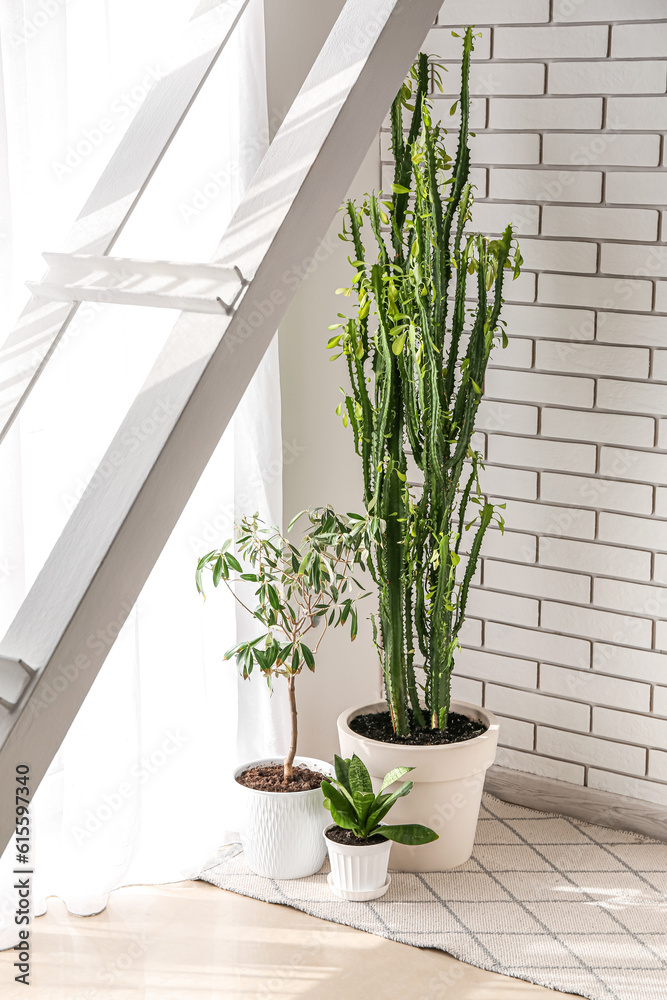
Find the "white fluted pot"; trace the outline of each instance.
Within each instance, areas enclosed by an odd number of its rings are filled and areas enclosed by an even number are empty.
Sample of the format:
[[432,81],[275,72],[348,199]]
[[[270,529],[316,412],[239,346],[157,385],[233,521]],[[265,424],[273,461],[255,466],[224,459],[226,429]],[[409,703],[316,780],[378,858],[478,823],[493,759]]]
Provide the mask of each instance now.
[[379,897],[385,893],[389,884],[387,872],[392,842],[387,840],[377,844],[363,845],[341,844],[327,838],[328,831],[336,825],[332,824],[323,832],[329,856],[331,871],[329,883],[334,892],[344,898],[366,900]]
[[443,871],[458,867],[467,861],[472,853],[486,771],[495,759],[498,738],[499,722],[491,712],[469,703],[453,701],[450,709],[485,724],[487,728],[483,734],[466,741],[438,746],[405,746],[367,739],[352,731],[348,723],[357,715],[387,711],[387,703],[381,702],[346,710],[339,716],[338,726],[341,755],[347,759],[355,754],[367,765],[376,793],[385,774],[397,766],[411,766],[415,769],[406,777],[415,783],[411,793],[397,801],[386,821],[394,825],[405,823],[418,823],[433,828],[440,838],[428,844],[416,846],[394,844],[391,867],[404,871]]
[[[271,878],[286,879],[305,877],[319,871],[326,857],[326,846],[323,841],[323,831],[331,821],[331,816],[323,807],[323,794],[320,788],[297,792],[268,792],[249,788],[236,782],[241,810],[241,839],[247,864],[254,873]],[[333,774],[332,766],[322,761],[305,757],[295,757],[295,765],[302,764],[329,777]],[[251,761],[238,768],[235,773],[235,779],[251,767],[283,763],[282,757]]]

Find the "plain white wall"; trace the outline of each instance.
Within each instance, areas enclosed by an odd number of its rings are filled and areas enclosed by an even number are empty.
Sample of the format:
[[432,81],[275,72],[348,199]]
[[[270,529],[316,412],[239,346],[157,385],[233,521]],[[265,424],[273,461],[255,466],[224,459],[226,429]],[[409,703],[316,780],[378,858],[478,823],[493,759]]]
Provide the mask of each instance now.
[[[284,508],[286,524],[299,509],[331,503],[340,513],[362,509],[362,481],[360,460],[355,456],[351,431],[343,428],[335,409],[341,397],[339,386],[345,385],[347,376],[343,359],[330,364],[326,344],[330,334],[327,329],[348,301],[335,296],[335,288],[349,283],[348,245],[338,239],[341,217],[336,217],[314,260],[304,261],[305,278],[279,330],[284,452]],[[330,759],[338,749],[335,724],[338,713],[349,706],[377,700],[380,695],[380,674],[367,617],[374,607],[372,597],[360,605],[360,633],[353,644],[343,629],[328,634],[322,645],[315,674],[305,673],[298,679],[299,753]],[[267,68],[271,128],[275,130],[302,83],[343,4],[343,0],[266,0]],[[369,152],[349,192],[356,198],[381,184],[377,135],[369,135]]]

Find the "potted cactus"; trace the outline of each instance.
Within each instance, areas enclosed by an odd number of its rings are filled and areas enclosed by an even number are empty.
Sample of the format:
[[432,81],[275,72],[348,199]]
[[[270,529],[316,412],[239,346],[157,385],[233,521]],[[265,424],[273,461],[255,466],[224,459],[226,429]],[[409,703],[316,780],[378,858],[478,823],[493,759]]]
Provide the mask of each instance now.
[[[214,587],[223,584],[263,629],[261,636],[240,642],[225,654],[225,659],[234,658],[245,680],[257,670],[272,689],[276,678],[285,679],[290,709],[291,731],[289,748],[283,759],[264,759],[247,762],[236,770],[235,777],[242,804],[241,832],[246,861],[254,873],[275,878],[298,878],[320,870],[326,851],[321,834],[327,822],[319,785],[332,771],[326,762],[297,756],[298,723],[295,681],[305,667],[314,672],[318,650],[329,627],[348,625],[352,641],[357,631],[356,601],[366,595],[359,590],[352,594],[356,566],[363,568],[366,551],[367,528],[365,519],[359,516],[338,517],[329,507],[304,512],[292,521],[290,528],[305,515],[309,526],[299,546],[293,544],[276,528],[267,528],[257,516],[243,518],[236,526],[236,556],[232,551],[232,539],[200,558],[196,571],[197,590],[204,596],[203,573],[210,570]],[[237,591],[240,581],[256,585],[254,609],[248,606]]]
[[441,831],[441,838],[417,853],[404,846],[395,850],[395,863],[406,869],[443,870],[464,863],[471,853],[485,771],[494,760],[498,729],[494,716],[479,707],[451,701],[451,677],[472,581],[486,530],[494,520],[502,530],[502,512],[483,496],[479,480],[484,458],[472,445],[487,364],[496,340],[507,343],[500,316],[504,273],[509,267],[517,277],[522,260],[509,225],[499,240],[470,232],[473,193],[469,178],[469,67],[475,37],[469,28],[464,34],[458,148],[454,159],[448,155],[446,131],[435,121],[428,95],[432,68],[421,54],[391,108],[394,181],[390,197],[367,196],[363,204],[347,203],[342,235],[351,245],[352,282],[338,292],[357,301],[353,316],[340,315],[328,345],[347,365],[350,386],[338,411],[352,430],[363,468],[365,507],[381,525],[373,541],[370,564],[380,599],[374,630],[383,673],[386,702],[348,710],[339,718],[340,752],[361,757],[376,782],[400,760],[415,767],[410,813]]
[[373,792],[371,777],[364,763],[355,755],[350,759],[342,759],[335,755],[335,780],[321,782],[325,798],[324,805],[331,813],[334,822],[324,832],[331,868],[328,881],[333,893],[344,899],[362,901],[378,898],[386,893],[391,880],[387,873],[392,842],[414,847],[436,841],[439,837],[432,829],[413,823],[390,825],[382,822],[398,800],[409,794],[413,786],[412,781],[406,781],[392,792],[385,791],[413,769],[400,765],[384,776],[377,795]]

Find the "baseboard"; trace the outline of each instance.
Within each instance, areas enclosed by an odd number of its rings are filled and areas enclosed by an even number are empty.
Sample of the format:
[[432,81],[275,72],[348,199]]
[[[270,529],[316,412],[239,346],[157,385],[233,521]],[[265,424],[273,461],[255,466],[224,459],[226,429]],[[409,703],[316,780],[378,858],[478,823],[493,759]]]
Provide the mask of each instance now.
[[597,825],[634,832],[667,842],[667,807],[634,798],[494,765],[487,772],[485,791],[504,801],[546,812],[555,812]]

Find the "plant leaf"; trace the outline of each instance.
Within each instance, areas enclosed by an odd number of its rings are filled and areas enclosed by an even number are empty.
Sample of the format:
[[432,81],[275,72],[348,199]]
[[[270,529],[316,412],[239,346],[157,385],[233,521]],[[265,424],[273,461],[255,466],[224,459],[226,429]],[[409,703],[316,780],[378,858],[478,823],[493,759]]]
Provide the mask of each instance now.
[[350,761],[348,773],[350,789],[353,795],[358,794],[373,792],[371,779],[368,771],[366,767],[359,757],[355,754]]
[[397,843],[416,846],[432,842],[439,839],[438,834],[428,827],[418,824],[404,824],[406,825],[386,826],[377,826],[371,831],[370,835],[380,834],[390,840]]
[[398,766],[386,774],[380,788],[380,794],[389,786],[414,769],[413,767],[406,767]]
[[214,551],[208,553],[200,559],[197,565],[197,570],[202,570],[210,559],[216,554]]
[[375,809],[369,818],[369,824],[375,825],[383,819],[399,798],[409,794],[414,784],[410,781],[404,783],[397,791],[387,796],[385,800]]
[[313,672],[315,668],[315,659],[313,654],[311,650],[308,646],[301,642],[301,651],[305,662],[308,668]]
[[[330,782],[326,780],[322,782],[321,786],[325,800],[328,800],[333,808],[341,815],[347,815],[351,822],[357,822],[357,817],[355,811],[354,803],[348,799],[345,795]],[[351,830],[351,826],[345,827]],[[341,822],[337,825],[343,825]]]
[[349,783],[349,767],[350,761],[342,758],[337,755],[334,755],[334,767],[337,781],[342,786],[351,794],[351,791]]
[[392,342],[392,351],[395,356],[399,355],[403,350],[406,341],[407,333],[404,332]]
[[330,802],[328,808],[325,801],[325,805],[331,813],[333,821],[341,828],[351,830],[357,836],[361,836],[360,829],[356,820],[350,813],[341,812]]
[[363,836],[367,836],[368,826],[367,822],[375,802],[375,794],[371,791],[366,793],[353,792],[353,800],[357,815],[360,827],[363,831]]

